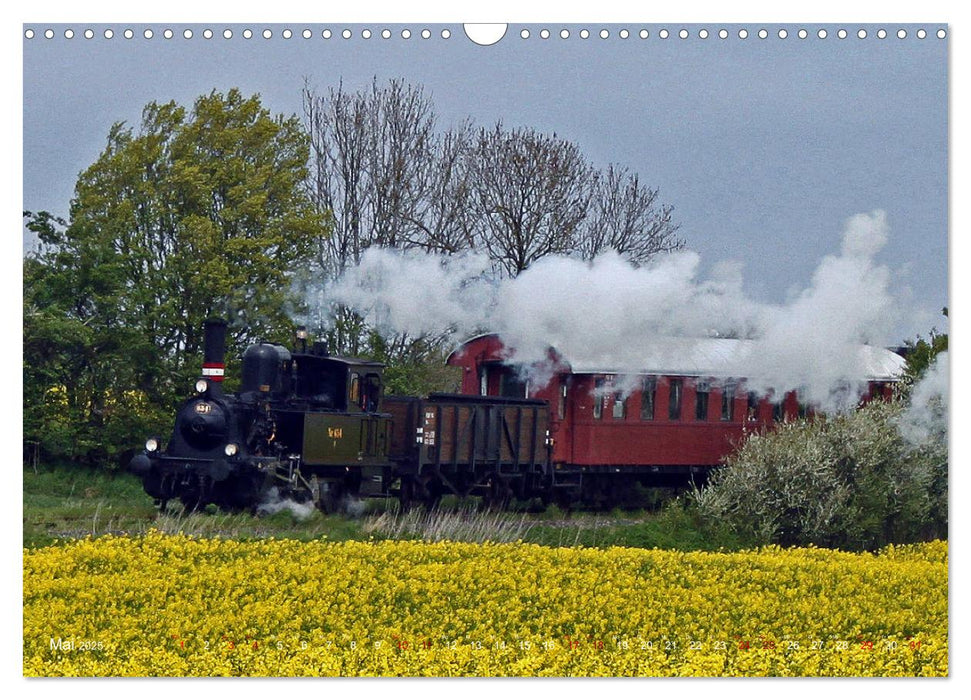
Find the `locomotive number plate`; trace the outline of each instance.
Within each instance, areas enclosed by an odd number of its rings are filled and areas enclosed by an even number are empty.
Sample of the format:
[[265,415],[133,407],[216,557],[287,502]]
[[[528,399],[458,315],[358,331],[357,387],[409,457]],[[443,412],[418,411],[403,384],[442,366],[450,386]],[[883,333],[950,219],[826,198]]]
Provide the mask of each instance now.
[[336,427],[328,427],[328,437],[332,439],[342,439],[343,435],[343,429],[339,427],[335,428]]
[[194,408],[195,412],[201,414],[209,414],[212,409],[211,405],[207,403],[197,403]]

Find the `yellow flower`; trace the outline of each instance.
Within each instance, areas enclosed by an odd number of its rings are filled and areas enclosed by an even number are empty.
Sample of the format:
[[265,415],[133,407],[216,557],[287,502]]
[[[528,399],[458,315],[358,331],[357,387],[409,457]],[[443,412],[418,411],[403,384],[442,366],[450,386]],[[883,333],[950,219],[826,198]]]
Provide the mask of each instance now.
[[545,548],[537,545],[398,542],[327,542],[209,540],[152,533],[140,538],[106,536],[24,552],[24,674],[30,676],[334,676],[509,676],[898,676],[947,675],[947,542],[890,547],[875,555],[773,547],[737,553],[690,553],[632,549]]

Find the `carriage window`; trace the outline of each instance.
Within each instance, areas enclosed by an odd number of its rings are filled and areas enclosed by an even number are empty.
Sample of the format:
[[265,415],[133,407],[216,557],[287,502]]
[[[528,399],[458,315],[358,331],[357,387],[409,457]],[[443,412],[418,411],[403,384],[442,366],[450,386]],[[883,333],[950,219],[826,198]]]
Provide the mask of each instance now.
[[747,421],[756,421],[758,418],[758,412],[759,400],[758,396],[755,392],[749,391],[747,397]]
[[557,410],[557,415],[559,420],[564,420],[566,416],[566,405],[568,388],[565,378],[560,386]]
[[595,379],[594,402],[593,408],[594,418],[598,420],[602,419],[604,405],[607,399],[607,397],[604,391],[604,379]]
[[500,396],[511,398],[524,398],[528,396],[528,383],[520,380],[513,369],[502,372],[500,379]]
[[654,416],[656,395],[657,381],[656,377],[649,376],[642,379],[641,396],[641,420],[653,420]]
[[708,412],[709,396],[710,386],[708,382],[703,380],[697,380],[696,386],[695,418],[699,421],[703,421],[707,420]]
[[623,396],[621,392],[616,392],[614,395],[614,401],[612,411],[612,417],[615,419],[626,419],[626,408],[627,400]]
[[781,398],[773,402],[773,420],[779,422],[785,420],[785,394]]
[[675,421],[680,420],[681,416],[682,379],[671,379],[669,387],[669,420]]
[[722,402],[721,419],[724,421],[734,421],[734,406],[735,392],[736,388],[734,384],[728,383],[724,385],[722,392]]
[[479,368],[479,387],[480,395],[485,396],[488,394],[488,368],[484,366]]
[[870,399],[886,399],[886,384],[882,382],[873,382],[870,386]]
[[351,375],[349,395],[349,405],[359,405],[360,401],[360,376],[356,373],[352,373]]

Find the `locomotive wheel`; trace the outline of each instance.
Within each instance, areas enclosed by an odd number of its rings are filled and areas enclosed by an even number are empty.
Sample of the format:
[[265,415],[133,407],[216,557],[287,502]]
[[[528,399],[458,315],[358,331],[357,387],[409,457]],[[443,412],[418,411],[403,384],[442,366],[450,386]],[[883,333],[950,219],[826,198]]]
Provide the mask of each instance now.
[[401,512],[406,512],[412,509],[416,504],[418,500],[418,496],[419,486],[413,478],[409,477],[400,477],[399,502]]
[[553,503],[553,488],[548,488],[541,491],[539,497],[541,506],[544,511]]
[[430,512],[439,506],[444,491],[443,486],[437,479],[432,479],[425,484],[425,492],[423,500],[426,510]]
[[571,512],[573,508],[574,502],[573,494],[565,489],[559,489],[554,492],[553,497],[553,501],[559,509],[567,513]]
[[340,511],[344,492],[343,485],[339,482],[329,481],[331,482],[322,482],[320,486],[320,495],[318,503],[319,508],[325,513],[330,514],[335,514]]
[[207,503],[206,492],[207,491],[204,479],[200,476],[196,476],[193,483],[184,483],[184,487],[180,489],[179,499],[182,503],[187,514],[199,511],[203,509]]
[[507,508],[513,495],[513,492],[508,483],[497,474],[493,474],[490,478],[489,489],[483,500],[484,507],[489,510],[503,510]]
[[188,514],[201,511],[204,506],[199,495],[197,494],[184,494],[179,496],[179,500],[183,505],[185,513]]

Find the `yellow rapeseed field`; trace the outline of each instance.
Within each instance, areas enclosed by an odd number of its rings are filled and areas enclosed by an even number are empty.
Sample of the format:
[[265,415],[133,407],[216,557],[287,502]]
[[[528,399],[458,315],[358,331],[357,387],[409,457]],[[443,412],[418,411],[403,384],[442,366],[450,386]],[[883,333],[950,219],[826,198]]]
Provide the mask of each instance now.
[[31,676],[412,676],[938,676],[947,674],[947,542],[889,548],[875,555],[816,549],[766,549],[736,553],[694,553],[633,549],[551,548],[527,544],[477,544],[400,541],[327,543],[270,540],[245,542],[153,534],[142,537],[101,537],[24,552],[24,674]]

